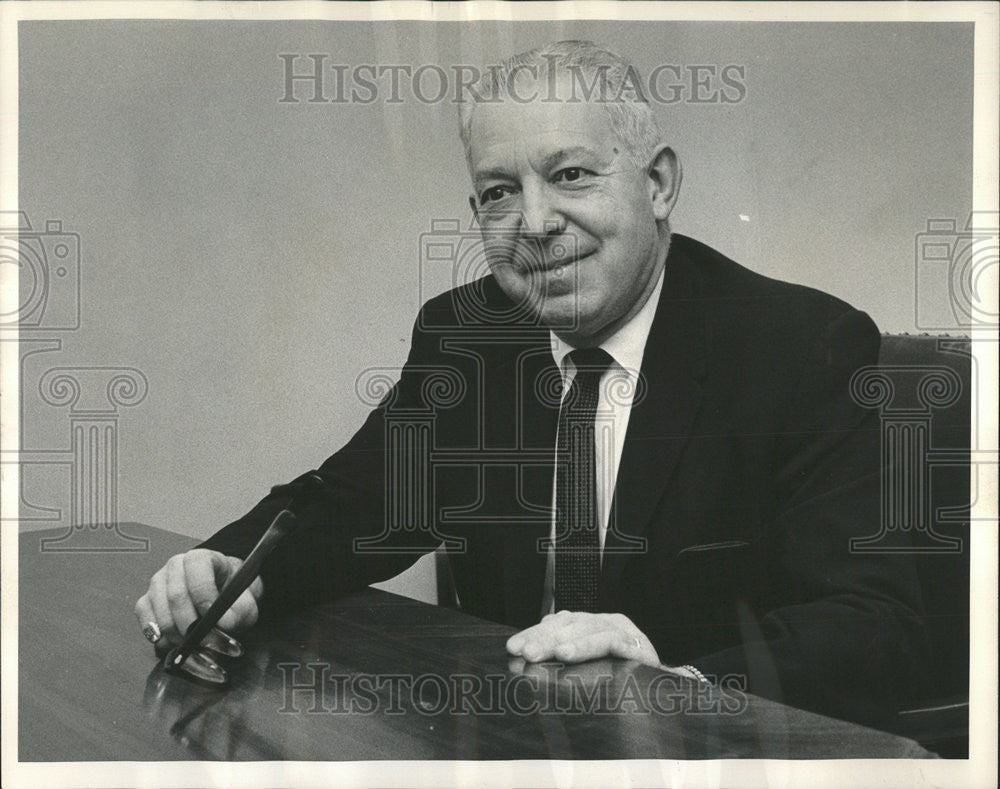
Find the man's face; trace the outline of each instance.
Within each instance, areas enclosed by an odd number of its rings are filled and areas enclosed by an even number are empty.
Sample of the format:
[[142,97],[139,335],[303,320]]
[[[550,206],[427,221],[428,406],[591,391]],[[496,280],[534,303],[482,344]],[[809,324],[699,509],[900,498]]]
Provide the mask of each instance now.
[[[506,101],[476,106],[471,127],[470,161],[475,192],[472,201],[483,234],[488,265],[504,292],[517,303],[527,304],[541,322],[572,344],[598,344],[637,312],[655,286],[668,241],[656,222],[667,218],[673,199],[663,200],[662,172],[636,167],[613,128],[604,106],[585,101]],[[546,96],[547,86],[524,82],[517,89],[518,96]],[[666,185],[671,193],[676,191],[676,182]]]

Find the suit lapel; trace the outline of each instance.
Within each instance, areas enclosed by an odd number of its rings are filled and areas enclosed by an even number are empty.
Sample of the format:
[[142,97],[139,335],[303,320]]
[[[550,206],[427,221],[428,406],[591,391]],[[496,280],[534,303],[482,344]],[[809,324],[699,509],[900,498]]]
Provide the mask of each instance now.
[[684,252],[682,239],[676,236],[667,260],[661,297],[645,348],[641,370],[646,389],[641,401],[633,404],[618,472],[603,560],[600,587],[601,603],[609,605],[627,560],[638,553],[645,553],[643,538],[655,508],[689,438],[691,427],[701,402],[705,360],[703,312],[699,300],[698,274],[694,263]]
[[[600,581],[601,602],[608,602],[628,559],[641,551],[635,544],[645,532],[668,479],[676,465],[685,446],[702,398],[701,380],[705,373],[704,328],[696,264],[684,253],[684,239],[676,236],[666,263],[664,285],[644,353],[641,371],[647,389],[641,400],[633,404],[618,474]],[[550,534],[555,435],[558,423],[558,395],[552,402],[540,402],[538,395],[550,377],[559,375],[552,358],[547,331],[541,330],[523,345],[514,344],[509,359],[510,378],[502,396],[516,396],[524,406],[521,422],[520,446],[544,450],[545,461],[519,463],[521,501],[510,501],[510,517],[503,526],[502,589],[507,623],[517,627],[527,627],[538,621],[543,589],[546,555],[538,550],[538,540]],[[526,522],[524,502],[546,509]]]
[[[546,567],[546,552],[539,550],[539,540],[548,537],[550,531],[555,439],[559,409],[559,389],[546,386],[559,378],[559,372],[552,358],[548,330],[541,330],[524,346],[517,346],[517,357],[510,365],[514,373],[505,389],[517,397],[520,404],[516,445],[535,455],[516,463],[512,473],[519,475],[513,482],[517,494],[507,503],[510,517],[504,527],[503,590],[506,619],[509,624],[521,628],[537,623],[540,611]],[[539,392],[549,391],[552,396],[539,398]]]

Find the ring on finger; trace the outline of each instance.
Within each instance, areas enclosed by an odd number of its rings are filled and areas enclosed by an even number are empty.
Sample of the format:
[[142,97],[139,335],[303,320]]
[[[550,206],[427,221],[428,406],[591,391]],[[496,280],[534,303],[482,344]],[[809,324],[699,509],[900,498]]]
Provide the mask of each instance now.
[[142,630],[143,636],[151,643],[155,645],[160,638],[162,634],[157,624],[153,621],[149,621],[143,626]]

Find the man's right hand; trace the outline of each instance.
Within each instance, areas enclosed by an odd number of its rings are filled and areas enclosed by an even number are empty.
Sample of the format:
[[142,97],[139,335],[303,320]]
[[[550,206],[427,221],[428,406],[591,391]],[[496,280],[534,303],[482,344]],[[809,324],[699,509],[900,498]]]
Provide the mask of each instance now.
[[[151,622],[157,626],[161,635],[154,645],[158,651],[166,650],[183,642],[183,635],[194,621],[208,610],[224,584],[242,565],[242,560],[206,549],[195,549],[173,556],[151,578],[147,592],[136,602],[134,610],[141,629],[145,629]],[[256,623],[258,616],[258,604],[263,594],[263,584],[258,576],[219,621],[218,627],[229,633],[235,633]]]

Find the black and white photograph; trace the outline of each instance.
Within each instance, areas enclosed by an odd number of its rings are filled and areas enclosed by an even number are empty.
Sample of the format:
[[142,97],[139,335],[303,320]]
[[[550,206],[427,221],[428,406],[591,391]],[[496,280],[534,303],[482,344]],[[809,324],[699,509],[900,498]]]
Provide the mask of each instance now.
[[996,3],[11,2],[0,5],[0,262],[3,786],[219,786],[995,786],[997,778],[998,160],[998,9]]

